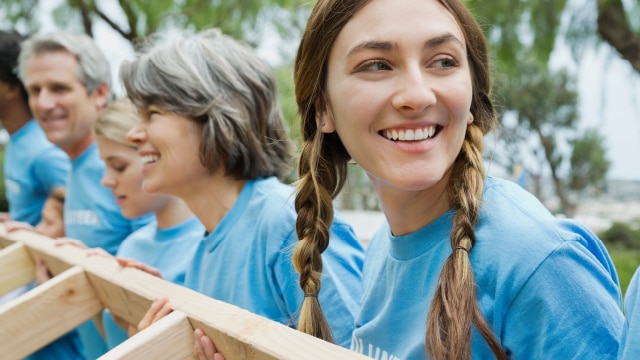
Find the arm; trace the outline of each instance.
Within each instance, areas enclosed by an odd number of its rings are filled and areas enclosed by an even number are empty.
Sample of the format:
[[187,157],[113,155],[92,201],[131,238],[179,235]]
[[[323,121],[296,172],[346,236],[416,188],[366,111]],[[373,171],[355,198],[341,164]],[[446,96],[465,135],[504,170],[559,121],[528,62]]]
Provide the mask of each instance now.
[[502,334],[503,345],[518,359],[554,358],[607,359],[616,359],[624,319],[618,302],[620,293],[615,274],[611,274],[586,248],[576,241],[568,241],[561,245],[543,261],[527,280],[517,294],[506,312]]

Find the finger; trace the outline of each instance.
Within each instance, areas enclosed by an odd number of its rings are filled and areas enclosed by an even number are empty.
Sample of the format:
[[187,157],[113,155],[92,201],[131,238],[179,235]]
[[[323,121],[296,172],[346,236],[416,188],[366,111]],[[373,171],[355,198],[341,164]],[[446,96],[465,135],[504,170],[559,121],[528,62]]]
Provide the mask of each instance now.
[[166,298],[161,298],[154,301],[143,317],[138,324],[138,331],[141,331],[149,326],[152,322],[154,318],[157,313],[164,305],[166,301]]
[[194,356],[198,358],[198,360],[202,360],[205,359],[204,356],[204,350],[202,346],[201,341],[200,339],[203,333],[201,329],[196,329],[194,332],[194,346],[193,350]]
[[200,341],[204,350],[206,360],[207,359],[214,359],[214,354],[216,353],[216,349],[215,346],[210,338],[205,333],[203,336],[202,334]]
[[67,245],[69,245],[84,249],[88,248],[87,247],[84,243],[78,240],[73,239],[64,237],[60,238],[55,239],[54,245],[57,247]]
[[37,259],[36,257],[36,283],[39,285],[47,281],[53,277],[46,264],[43,259],[38,257]]
[[168,302],[164,304],[164,305],[158,312],[154,317],[152,323],[154,323],[163,318],[167,315],[173,311],[173,309],[169,303]]
[[92,249],[88,249],[86,254],[87,254],[88,257],[97,256],[107,257],[111,258],[115,258],[114,256],[109,253],[105,250],[101,248],[90,248]]
[[152,275],[161,278],[163,277],[158,269],[139,262],[132,259],[116,257],[116,259],[121,266],[125,267],[134,268],[148,273]]

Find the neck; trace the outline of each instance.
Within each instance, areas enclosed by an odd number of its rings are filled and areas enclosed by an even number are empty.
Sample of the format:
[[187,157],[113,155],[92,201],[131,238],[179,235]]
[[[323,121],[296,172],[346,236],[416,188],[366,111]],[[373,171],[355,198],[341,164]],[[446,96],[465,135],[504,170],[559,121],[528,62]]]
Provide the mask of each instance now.
[[82,140],[74,143],[67,146],[59,146],[68,155],[71,160],[78,158],[87,149],[94,143],[95,139],[93,132],[89,132]]
[[22,104],[18,104],[14,105],[9,104],[6,109],[5,108],[1,117],[3,126],[10,135],[14,134],[16,132],[24,126],[33,117],[28,107]]
[[439,181],[429,188],[418,192],[411,192],[395,189],[376,187],[376,190],[380,199],[381,206],[392,232],[396,236],[402,236],[416,231],[437,219],[449,210],[452,206],[448,194],[449,173]]
[[163,229],[169,228],[177,225],[185,221],[193,216],[193,214],[185,202],[178,198],[173,196],[161,195],[157,196],[167,196],[166,203],[162,207],[154,212],[158,228]]
[[[213,232],[222,219],[233,206],[237,200],[247,180],[238,180],[227,177],[223,175],[211,175],[199,179],[188,185],[182,194],[179,195],[185,202],[191,210],[199,219],[209,233]],[[216,173],[222,173],[221,170]]]

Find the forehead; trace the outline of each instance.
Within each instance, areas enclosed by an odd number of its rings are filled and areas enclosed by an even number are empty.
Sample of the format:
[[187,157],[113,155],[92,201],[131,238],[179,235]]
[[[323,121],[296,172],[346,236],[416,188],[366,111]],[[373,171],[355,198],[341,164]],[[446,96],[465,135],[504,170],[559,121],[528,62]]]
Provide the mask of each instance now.
[[108,160],[116,158],[123,159],[128,159],[132,157],[137,157],[137,151],[133,144],[130,146],[125,145],[108,138],[102,135],[98,135],[96,138],[100,155],[103,160]]
[[51,82],[60,82],[65,83],[76,82],[80,83],[79,72],[79,64],[77,58],[72,54],[64,50],[58,50],[54,51],[47,51],[35,53],[28,59],[25,71],[25,86],[30,86],[44,84]]
[[372,0],[355,14],[347,23],[341,31],[333,48],[342,46],[346,52],[352,47],[363,41],[388,41],[400,44],[411,44],[411,41],[419,41],[421,46],[424,41],[434,37],[441,36],[446,33],[451,34],[463,44],[465,43],[464,35],[453,14],[437,0]]

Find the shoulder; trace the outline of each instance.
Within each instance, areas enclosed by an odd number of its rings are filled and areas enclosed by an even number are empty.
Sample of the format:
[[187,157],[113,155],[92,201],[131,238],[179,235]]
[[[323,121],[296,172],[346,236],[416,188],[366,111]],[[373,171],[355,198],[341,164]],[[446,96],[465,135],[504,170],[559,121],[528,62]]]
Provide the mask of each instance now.
[[[476,244],[471,254],[472,261],[480,277],[496,278],[496,273],[519,278],[524,281],[546,264],[554,263],[549,258],[561,258],[567,261],[580,259],[583,265],[596,271],[603,271],[610,274],[617,281],[613,265],[605,247],[595,234],[585,226],[573,220],[556,218],[531,194],[514,183],[504,180],[488,178],[482,202],[480,219],[476,229]],[[487,271],[483,275],[483,269]]]

